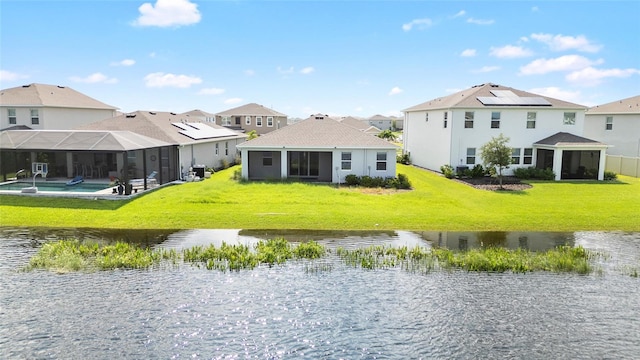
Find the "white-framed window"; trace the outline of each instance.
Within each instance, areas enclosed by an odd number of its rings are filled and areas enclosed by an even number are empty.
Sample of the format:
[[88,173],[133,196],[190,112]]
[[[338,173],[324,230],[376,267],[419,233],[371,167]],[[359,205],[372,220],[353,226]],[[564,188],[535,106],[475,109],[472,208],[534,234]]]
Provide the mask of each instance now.
[[344,170],[351,170],[352,153],[350,152],[342,152],[341,155],[341,169]]
[[465,122],[464,127],[467,128],[473,128],[474,126],[474,112],[472,111],[467,111],[469,112],[465,112]]
[[17,120],[16,109],[14,108],[9,108],[8,110],[7,108],[8,121],[10,125],[12,125],[17,124]]
[[251,125],[251,116],[246,116],[245,119],[245,125]]
[[40,123],[39,118],[39,110],[37,109],[32,109],[30,110],[31,118],[31,124],[33,125],[37,125]]
[[263,152],[263,156],[262,160],[263,166],[272,166],[273,164],[273,153],[271,152]]
[[387,153],[385,152],[377,152],[376,170],[381,171],[386,171],[387,169]]
[[491,128],[494,129],[499,129],[500,127],[500,121],[501,113],[499,112],[492,112],[491,115]]
[[524,164],[532,164],[533,154],[533,148],[524,148],[523,163]]
[[466,155],[466,164],[469,165],[474,165],[476,160],[476,148],[467,148]]
[[428,122],[429,120],[429,114],[427,111],[425,114],[425,122]]
[[529,129],[535,129],[536,127],[536,123],[537,113],[535,112],[527,112],[527,117],[526,128]]
[[218,156],[219,156],[219,143],[215,143],[215,155]]
[[225,156],[228,156],[229,154],[229,146],[228,142],[225,142]]
[[606,117],[605,126],[605,130],[612,130],[613,128],[613,116],[608,116]]
[[564,113],[563,124],[566,125],[575,125],[576,117],[576,113],[574,112],[566,112]]
[[222,116],[221,121],[221,125],[224,126],[231,126],[231,117],[229,116]]
[[267,126],[269,127],[273,127],[274,121],[273,122],[274,118],[272,116],[268,116],[267,119]]
[[444,112],[443,115],[443,128],[447,128],[448,124],[448,112]]
[[262,117],[260,116],[256,116],[256,126],[261,127],[262,127]]
[[511,163],[514,164],[520,164],[520,160],[521,150],[520,148],[512,148],[512,154]]

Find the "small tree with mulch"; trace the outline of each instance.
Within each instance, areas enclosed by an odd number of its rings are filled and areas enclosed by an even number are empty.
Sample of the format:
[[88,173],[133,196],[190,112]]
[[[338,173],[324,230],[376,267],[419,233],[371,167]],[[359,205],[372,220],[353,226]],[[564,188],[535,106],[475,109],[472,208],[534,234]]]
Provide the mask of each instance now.
[[512,150],[507,144],[510,139],[501,134],[497,137],[494,137],[480,148],[480,156],[482,159],[485,166],[489,166],[497,169],[497,176],[499,180],[500,189],[503,189],[502,174],[502,170],[507,168],[511,164]]

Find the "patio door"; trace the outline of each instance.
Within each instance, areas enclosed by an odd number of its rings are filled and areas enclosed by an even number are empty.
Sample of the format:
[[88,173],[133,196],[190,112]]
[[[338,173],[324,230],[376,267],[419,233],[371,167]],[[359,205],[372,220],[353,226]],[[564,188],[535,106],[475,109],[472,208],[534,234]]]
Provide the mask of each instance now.
[[290,152],[288,155],[289,160],[288,173],[288,177],[308,178],[310,179],[317,178],[319,174],[319,167],[320,163],[319,158],[319,152]]

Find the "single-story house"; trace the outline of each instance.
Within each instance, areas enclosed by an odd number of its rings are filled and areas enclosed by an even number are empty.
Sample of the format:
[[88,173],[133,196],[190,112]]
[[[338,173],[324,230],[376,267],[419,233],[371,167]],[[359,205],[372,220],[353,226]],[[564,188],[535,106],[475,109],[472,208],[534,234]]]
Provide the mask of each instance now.
[[289,179],[320,182],[342,183],[347,175],[352,174],[359,176],[384,177],[396,177],[396,156],[397,146],[387,141],[363,132],[324,115],[314,115],[307,119],[258,137],[237,146],[242,155],[242,178],[252,180]]

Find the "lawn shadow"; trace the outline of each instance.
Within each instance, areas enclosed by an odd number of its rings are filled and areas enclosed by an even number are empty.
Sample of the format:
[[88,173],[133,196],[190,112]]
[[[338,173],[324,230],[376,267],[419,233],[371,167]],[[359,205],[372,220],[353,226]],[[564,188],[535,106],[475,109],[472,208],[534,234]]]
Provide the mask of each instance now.
[[116,210],[128,203],[132,199],[112,200],[96,199],[90,198],[85,199],[75,198],[47,197],[21,196],[16,195],[0,195],[0,206],[32,207],[37,208],[81,209],[94,210]]

